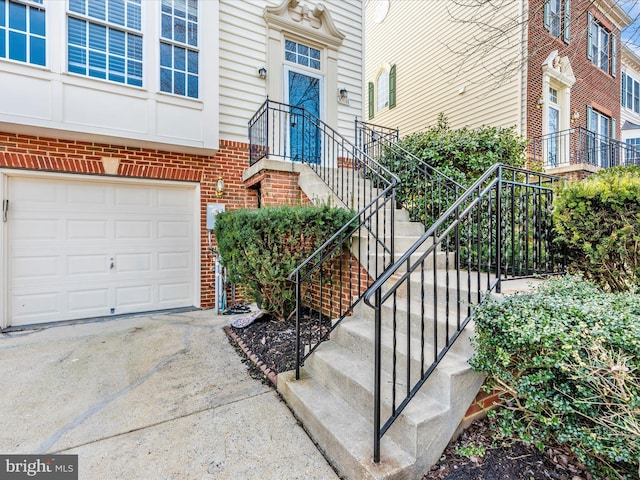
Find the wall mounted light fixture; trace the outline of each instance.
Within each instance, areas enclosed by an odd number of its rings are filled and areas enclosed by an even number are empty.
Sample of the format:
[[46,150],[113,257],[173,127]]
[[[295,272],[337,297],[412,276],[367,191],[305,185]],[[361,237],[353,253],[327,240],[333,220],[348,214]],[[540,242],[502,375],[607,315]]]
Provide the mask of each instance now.
[[348,91],[345,87],[339,89],[338,94],[338,102],[341,103],[345,104],[349,104]]
[[573,123],[577,122],[580,117],[580,115],[578,111],[576,110],[574,110],[570,118],[571,122],[572,123]]
[[267,75],[267,71],[265,67],[260,67],[258,71],[259,77],[262,79],[266,79]]
[[536,102],[537,108],[541,109],[544,104],[544,98],[542,97],[540,97],[537,102],[537,104]]
[[219,177],[216,183],[215,191],[215,195],[219,198],[223,196],[225,189],[225,184],[222,178],[223,177]]

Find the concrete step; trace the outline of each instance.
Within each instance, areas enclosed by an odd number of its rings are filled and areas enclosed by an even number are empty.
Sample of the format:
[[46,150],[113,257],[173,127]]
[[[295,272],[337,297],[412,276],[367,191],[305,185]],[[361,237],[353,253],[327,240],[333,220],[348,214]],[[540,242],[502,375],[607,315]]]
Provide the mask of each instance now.
[[373,427],[371,421],[361,415],[347,402],[316,381],[303,368],[302,379],[295,381],[295,372],[286,372],[278,375],[278,390],[325,456],[338,472],[341,477],[350,480],[368,479],[373,480],[404,480],[420,476],[425,472],[418,472],[415,467],[415,458],[402,449],[389,438],[382,437],[381,446],[381,462],[373,463]]
[[[334,342],[329,341],[320,346],[307,361],[305,368],[314,380],[345,401],[361,416],[372,422],[373,414],[374,382],[371,365],[356,358],[345,349]],[[445,428],[448,407],[434,396],[425,395],[419,392],[386,434],[396,444],[413,456],[421,456],[420,448],[430,448],[433,434]],[[392,416],[393,384],[391,375],[383,371],[381,382],[382,419]],[[396,378],[396,407],[406,394],[406,383]]]

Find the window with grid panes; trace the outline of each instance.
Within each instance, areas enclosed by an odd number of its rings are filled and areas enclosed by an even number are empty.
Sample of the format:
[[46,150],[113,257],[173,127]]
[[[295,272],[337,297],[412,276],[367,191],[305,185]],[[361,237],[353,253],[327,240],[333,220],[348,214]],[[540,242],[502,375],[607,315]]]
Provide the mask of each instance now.
[[45,11],[42,0],[0,0],[0,57],[30,64],[44,66],[46,62],[46,38]]
[[141,15],[141,0],[69,0],[67,24],[68,52],[68,72],[135,86],[142,86],[143,76],[142,72],[143,58]]
[[199,59],[198,36],[198,0],[162,0],[160,52],[160,90],[168,93],[195,98],[199,97]]

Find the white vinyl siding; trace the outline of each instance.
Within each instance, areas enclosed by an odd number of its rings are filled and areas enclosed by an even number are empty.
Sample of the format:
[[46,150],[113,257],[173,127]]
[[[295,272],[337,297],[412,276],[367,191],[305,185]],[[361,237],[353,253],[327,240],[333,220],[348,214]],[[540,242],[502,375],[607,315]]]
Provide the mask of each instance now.
[[[377,73],[383,64],[395,64],[399,72],[397,79],[396,107],[375,113],[375,124],[391,127],[399,127],[401,135],[409,134],[437,124],[438,114],[444,112],[453,128],[465,126],[476,127],[489,124],[506,127],[516,125],[521,133],[523,128],[522,111],[525,71],[518,67],[518,74],[509,74],[507,80],[498,85],[480,65],[499,65],[506,59],[517,58],[522,39],[520,30],[511,28],[512,35],[504,37],[503,49],[494,49],[494,53],[478,62],[477,68],[461,73],[457,69],[461,61],[454,57],[443,45],[460,46],[460,38],[471,38],[474,32],[472,27],[453,22],[447,13],[447,9],[459,17],[469,10],[449,2],[427,1],[392,1],[387,15],[381,24],[374,23],[376,2],[367,1],[365,25],[366,55],[365,78],[367,82],[375,82]],[[504,2],[501,6],[503,20],[520,16],[521,2]],[[421,61],[416,61],[416,52],[429,52],[428,60],[423,56]],[[424,28],[424,22],[416,21],[416,18],[428,19],[429,28]],[[410,45],[410,48],[401,48],[402,45]],[[477,14],[477,9],[471,9]]]
[[[263,14],[266,6],[281,6],[281,0],[270,0],[263,2],[242,2],[235,0],[220,0],[220,138],[243,142],[247,142],[247,123],[267,97],[267,83],[283,72],[267,71],[267,80],[259,78],[258,69],[267,65],[267,28]],[[338,30],[346,36],[338,49],[337,72],[326,71],[326,75],[337,75],[337,85],[349,91],[349,105],[337,105],[337,125],[331,125],[344,135],[353,136],[353,117],[361,115],[363,103],[362,54],[362,4],[356,0],[332,0],[323,2]],[[335,102],[337,92],[325,92],[327,100]],[[271,96],[272,100],[282,101],[282,97],[278,98]]]

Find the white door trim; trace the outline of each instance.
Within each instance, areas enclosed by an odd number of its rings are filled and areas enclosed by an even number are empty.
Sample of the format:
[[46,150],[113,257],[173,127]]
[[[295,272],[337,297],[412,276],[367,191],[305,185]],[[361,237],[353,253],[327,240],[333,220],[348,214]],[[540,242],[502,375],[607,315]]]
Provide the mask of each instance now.
[[[195,197],[192,214],[195,228],[192,245],[194,256],[193,274],[192,279],[194,287],[193,305],[199,308],[201,303],[201,265],[202,261],[201,242],[201,221],[200,217],[201,199],[201,193],[200,184],[196,182],[186,182],[166,180],[81,174],[76,174],[30,170],[0,169],[0,202],[9,197],[8,185],[10,177],[69,180],[102,183],[170,186],[193,190]],[[7,223],[0,216],[0,328],[7,328],[9,323],[8,298],[9,293],[8,262],[8,226],[11,214],[11,204],[9,204]]]

